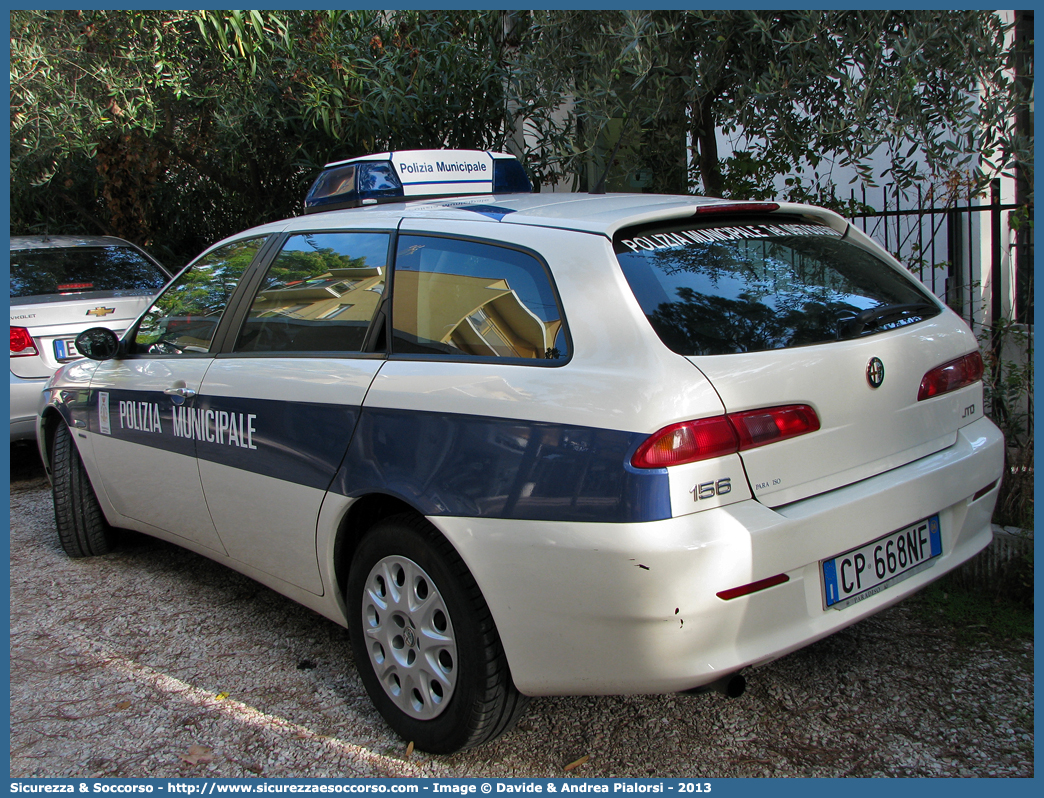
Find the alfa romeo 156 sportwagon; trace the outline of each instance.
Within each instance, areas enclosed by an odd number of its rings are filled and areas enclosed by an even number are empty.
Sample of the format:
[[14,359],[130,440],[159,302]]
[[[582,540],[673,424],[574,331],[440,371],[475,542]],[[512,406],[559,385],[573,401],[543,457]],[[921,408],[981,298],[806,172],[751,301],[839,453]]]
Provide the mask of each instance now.
[[62,367],[47,387],[38,438],[53,481],[57,527],[63,548],[74,558],[108,551],[112,527],[129,528],[177,543],[236,569],[347,627],[362,681],[390,727],[424,751],[449,752],[490,740],[510,727],[530,695],[682,692],[718,684],[739,692],[743,668],[789,653],[895,603],[986,547],[1002,464],[1002,435],[983,415],[982,362],[972,331],[888,254],[833,212],[797,204],[646,195],[533,194],[520,163],[498,153],[410,151],[379,154],[330,165],[308,192],[305,215],[255,228],[217,243],[177,275],[121,339],[105,329],[88,330],[75,345],[88,358]]

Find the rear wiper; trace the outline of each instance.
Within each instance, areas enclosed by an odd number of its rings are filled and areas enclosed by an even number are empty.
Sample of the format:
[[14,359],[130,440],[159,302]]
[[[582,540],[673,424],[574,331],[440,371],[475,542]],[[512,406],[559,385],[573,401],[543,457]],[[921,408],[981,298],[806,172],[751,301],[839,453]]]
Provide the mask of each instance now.
[[885,305],[864,310],[851,316],[838,319],[837,335],[839,340],[856,337],[862,334],[867,328],[874,329],[886,324],[915,316],[924,316],[929,313],[933,315],[939,308],[933,303],[925,301],[916,303]]

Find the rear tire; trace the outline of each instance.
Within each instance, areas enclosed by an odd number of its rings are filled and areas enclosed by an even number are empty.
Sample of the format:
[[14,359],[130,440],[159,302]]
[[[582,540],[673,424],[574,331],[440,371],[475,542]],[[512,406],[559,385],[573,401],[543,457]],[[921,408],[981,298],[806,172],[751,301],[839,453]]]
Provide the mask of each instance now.
[[56,526],[61,547],[68,556],[76,558],[106,554],[113,549],[113,531],[106,521],[69,429],[65,424],[60,424],[56,431],[52,451],[52,487]]
[[346,591],[350,637],[359,673],[374,705],[396,733],[422,751],[446,755],[493,740],[514,726],[529,700],[515,689],[493,618],[471,574],[452,546],[423,517],[399,515],[379,523],[365,536],[353,558]]

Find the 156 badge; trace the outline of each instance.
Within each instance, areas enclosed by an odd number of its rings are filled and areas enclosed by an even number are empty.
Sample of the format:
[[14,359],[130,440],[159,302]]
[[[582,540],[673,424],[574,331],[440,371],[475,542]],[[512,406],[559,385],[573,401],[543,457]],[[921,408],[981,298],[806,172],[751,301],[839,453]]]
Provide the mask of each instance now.
[[730,493],[732,489],[731,484],[731,478],[726,477],[715,481],[710,481],[696,484],[689,492],[693,495],[693,500],[697,501],[709,499]]

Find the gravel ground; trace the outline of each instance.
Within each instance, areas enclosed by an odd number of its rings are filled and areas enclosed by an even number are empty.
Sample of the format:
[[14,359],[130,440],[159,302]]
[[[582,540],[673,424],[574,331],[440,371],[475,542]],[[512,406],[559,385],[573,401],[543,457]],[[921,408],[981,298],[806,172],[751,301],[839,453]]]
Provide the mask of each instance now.
[[118,553],[88,560],[70,561],[58,549],[48,485],[31,466],[11,463],[11,777],[568,777],[947,776],[1033,777],[1033,643],[993,641],[961,646],[944,629],[932,625],[915,603],[907,602],[781,660],[747,672],[748,692],[734,701],[717,694],[534,699],[517,729],[492,744],[446,758],[413,752],[375,714],[355,670],[345,630],[243,576],[189,552],[150,538],[135,538]]

